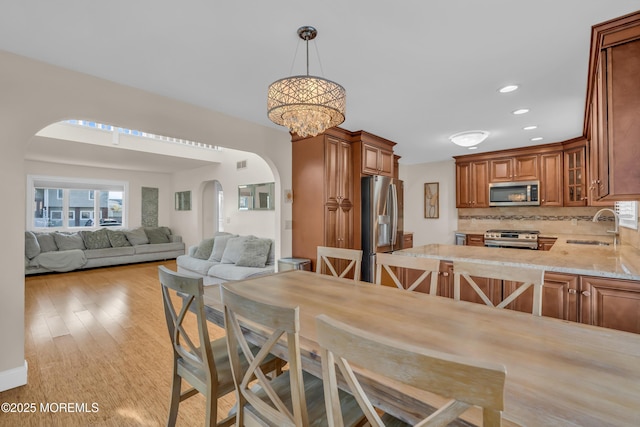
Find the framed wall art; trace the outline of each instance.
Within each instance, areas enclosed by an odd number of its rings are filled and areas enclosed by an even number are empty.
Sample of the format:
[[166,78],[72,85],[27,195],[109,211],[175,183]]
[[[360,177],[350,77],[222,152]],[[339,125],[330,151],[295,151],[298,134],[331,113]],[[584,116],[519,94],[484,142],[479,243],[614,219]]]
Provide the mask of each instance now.
[[439,218],[439,183],[435,182],[436,183],[424,183],[424,217],[430,219]]

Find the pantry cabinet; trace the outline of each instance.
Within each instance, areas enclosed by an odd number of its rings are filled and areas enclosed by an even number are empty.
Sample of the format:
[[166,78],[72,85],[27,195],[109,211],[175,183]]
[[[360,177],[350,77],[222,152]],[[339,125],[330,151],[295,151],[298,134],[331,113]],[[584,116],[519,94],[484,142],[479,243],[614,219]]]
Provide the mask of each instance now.
[[640,122],[638,118],[640,114],[640,48],[640,11],[593,27],[588,82],[588,110],[585,116],[585,133],[591,139],[590,152],[590,163],[591,179],[589,187],[591,197],[597,200],[640,200],[640,170],[637,166],[637,160],[640,155]]

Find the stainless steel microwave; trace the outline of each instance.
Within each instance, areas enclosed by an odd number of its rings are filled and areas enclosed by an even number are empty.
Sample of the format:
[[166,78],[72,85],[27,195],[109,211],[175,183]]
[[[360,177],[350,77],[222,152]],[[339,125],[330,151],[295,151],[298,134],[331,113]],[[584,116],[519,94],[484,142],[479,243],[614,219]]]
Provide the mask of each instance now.
[[521,181],[519,182],[513,182],[493,183],[489,184],[489,206],[533,206],[540,205],[539,192],[539,181]]

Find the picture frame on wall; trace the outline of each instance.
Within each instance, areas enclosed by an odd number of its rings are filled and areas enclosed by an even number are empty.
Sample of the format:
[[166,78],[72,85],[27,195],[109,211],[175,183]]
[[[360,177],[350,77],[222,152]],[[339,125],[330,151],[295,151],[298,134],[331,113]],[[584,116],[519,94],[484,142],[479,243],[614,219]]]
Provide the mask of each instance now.
[[434,219],[439,218],[439,182],[434,182],[432,183],[424,183],[424,218],[430,219]]
[[183,191],[175,193],[175,210],[182,211],[186,211],[191,210],[191,191]]

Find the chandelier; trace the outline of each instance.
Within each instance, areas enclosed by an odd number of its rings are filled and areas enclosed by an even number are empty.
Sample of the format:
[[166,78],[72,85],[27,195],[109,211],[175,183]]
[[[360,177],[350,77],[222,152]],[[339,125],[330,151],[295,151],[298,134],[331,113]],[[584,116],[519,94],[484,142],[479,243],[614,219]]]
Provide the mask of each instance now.
[[308,42],[316,37],[318,31],[310,26],[303,26],[297,30],[298,36],[306,42],[306,58],[307,74],[280,79],[270,85],[268,91],[268,117],[274,123],[287,127],[290,131],[302,137],[315,136],[323,132],[327,129],[343,123],[345,119],[346,97],[346,91],[342,86],[332,81],[319,77],[309,75],[309,49]]

